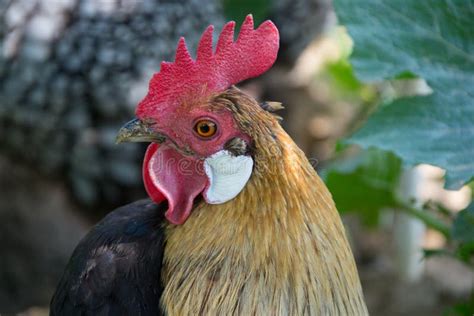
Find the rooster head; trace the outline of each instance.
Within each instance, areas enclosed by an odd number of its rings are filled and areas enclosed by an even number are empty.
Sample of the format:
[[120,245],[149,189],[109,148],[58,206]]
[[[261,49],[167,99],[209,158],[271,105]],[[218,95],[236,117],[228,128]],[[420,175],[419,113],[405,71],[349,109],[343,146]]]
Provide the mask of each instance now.
[[215,51],[213,47],[213,25],[209,26],[203,34],[199,43],[195,61],[189,53],[184,38],[179,39],[174,63],[162,62],[160,72],[155,74],[150,82],[148,94],[137,106],[135,119],[125,125],[119,132],[116,142],[129,141],[140,141],[151,142],[146,152],[143,167],[143,175],[145,187],[151,199],[158,203],[167,200],[168,209],[165,215],[172,224],[183,224],[191,213],[195,199],[201,195],[207,203],[216,204],[225,203],[238,195],[251,176],[253,168],[253,160],[249,149],[252,145],[252,137],[235,118],[235,110],[216,100],[239,82],[260,75],[269,69],[276,59],[279,45],[279,37],[277,27],[270,21],[263,22],[258,28],[254,29],[252,16],[248,15],[242,25],[238,38],[234,42],[234,32],[235,22],[230,22],[225,25],[219,37]]

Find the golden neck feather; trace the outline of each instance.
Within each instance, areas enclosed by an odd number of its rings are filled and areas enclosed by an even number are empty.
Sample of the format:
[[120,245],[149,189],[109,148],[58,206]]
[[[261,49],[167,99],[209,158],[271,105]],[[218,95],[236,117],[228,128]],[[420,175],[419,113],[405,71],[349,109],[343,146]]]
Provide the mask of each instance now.
[[[165,288],[161,303],[169,315],[192,315],[196,314],[227,315],[367,315],[366,309],[355,264],[338,214],[330,194],[304,155],[280,126],[272,115],[254,107],[244,110],[233,109],[237,121],[242,123],[241,128],[247,130],[255,143],[255,168],[251,178],[241,193],[231,201],[218,205],[211,205],[203,202],[196,207],[184,226],[168,226],[163,273]],[[262,122],[250,127],[244,122]]]

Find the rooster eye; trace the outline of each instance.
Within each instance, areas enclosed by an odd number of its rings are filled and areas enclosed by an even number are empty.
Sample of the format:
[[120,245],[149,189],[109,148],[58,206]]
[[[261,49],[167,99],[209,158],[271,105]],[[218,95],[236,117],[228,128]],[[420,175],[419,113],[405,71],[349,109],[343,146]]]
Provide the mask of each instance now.
[[206,138],[208,138],[216,134],[217,129],[217,125],[213,122],[209,120],[205,119],[206,120],[201,120],[196,123],[194,127],[195,132],[200,136]]

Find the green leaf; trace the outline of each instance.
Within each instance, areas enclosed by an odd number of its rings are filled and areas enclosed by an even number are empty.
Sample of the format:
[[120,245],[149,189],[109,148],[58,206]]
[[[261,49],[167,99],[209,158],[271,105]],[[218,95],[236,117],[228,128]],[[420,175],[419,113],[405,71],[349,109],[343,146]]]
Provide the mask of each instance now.
[[458,213],[453,223],[452,233],[453,239],[463,243],[470,243],[474,244],[474,202],[468,208]]
[[383,107],[370,117],[366,125],[350,139],[364,147],[375,146],[385,150],[395,151],[408,164],[428,163],[447,169],[447,187],[457,188],[471,179],[474,174],[474,34],[474,0],[407,1],[395,0],[335,0],[336,11],[341,23],[345,24],[355,44],[351,61],[359,78],[366,81],[377,81],[393,78],[408,73],[413,73],[425,79],[434,92],[430,96],[399,99]]
[[428,249],[424,248],[423,250],[422,248],[424,260],[435,256],[452,256],[452,254],[445,249]]
[[458,213],[453,223],[452,230],[452,236],[454,240],[458,242],[456,250],[456,254],[458,258],[468,264],[474,264],[473,260],[474,256],[474,203],[470,203],[472,204],[466,209]]
[[450,316],[470,316],[474,315],[474,297],[471,298],[471,299],[465,302],[459,303],[448,309],[443,315]]
[[469,243],[460,243],[456,250],[456,254],[459,259],[465,263],[474,267],[474,243],[473,242]]
[[254,19],[255,25],[259,25],[263,20],[267,18],[270,10],[270,0],[222,0],[225,15],[229,19],[236,21],[237,27],[240,25],[248,14],[252,14]]
[[339,89],[346,90],[355,91],[361,88],[363,86],[354,75],[351,65],[345,60],[343,59],[336,62],[332,63],[327,66],[328,72],[332,77],[335,87],[336,85]]
[[385,207],[392,207],[396,205],[396,201],[394,197],[394,192],[397,185],[401,171],[401,161],[392,153],[371,149],[359,153],[355,156],[333,165],[323,171],[322,175],[328,187],[332,194],[338,209],[341,213],[348,212],[357,212],[361,217],[364,223],[368,225],[374,225],[378,223],[379,214],[381,209]]

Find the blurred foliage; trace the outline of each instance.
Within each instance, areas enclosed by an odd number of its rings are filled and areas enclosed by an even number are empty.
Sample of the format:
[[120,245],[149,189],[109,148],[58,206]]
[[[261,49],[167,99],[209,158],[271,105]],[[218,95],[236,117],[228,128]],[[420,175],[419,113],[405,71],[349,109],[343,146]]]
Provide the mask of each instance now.
[[[452,238],[460,244],[457,254],[464,259],[470,259],[473,241],[474,223],[470,209],[461,212],[452,224],[452,234],[440,218],[442,207],[425,205],[421,211],[397,200],[395,191],[402,168],[400,161],[393,155],[371,147],[393,150],[409,164],[420,163],[431,163],[448,169],[448,184],[462,184],[472,178],[474,171],[473,157],[474,137],[472,130],[474,115],[473,97],[467,93],[469,83],[473,86],[473,77],[468,78],[469,71],[474,70],[474,63],[466,52],[470,48],[467,42],[474,35],[464,31],[468,24],[462,27],[457,23],[466,20],[466,14],[474,12],[474,6],[469,7],[457,1],[450,7],[443,1],[434,5],[412,3],[397,13],[387,2],[359,1],[348,3],[341,0],[336,2],[336,10],[341,20],[346,26],[355,43],[351,60],[357,76],[365,80],[381,80],[391,78],[399,80],[411,80],[418,74],[422,75],[434,90],[432,95],[395,99],[376,97],[381,106],[356,135],[349,140],[370,148],[342,163],[331,167],[326,173],[326,180],[341,211],[359,211],[367,223],[375,223],[376,217],[377,211],[384,207],[396,206],[402,208],[441,232],[448,238]],[[353,76],[353,69],[342,62],[328,67],[341,89],[359,91],[363,85]],[[427,27],[442,22],[442,27],[436,35]],[[383,41],[374,34],[389,36],[390,41]],[[399,27],[394,29],[387,21],[391,21]],[[424,38],[424,35],[436,36],[437,43],[432,37]],[[354,198],[363,195],[371,199]],[[354,190],[360,191],[356,196]],[[435,216],[430,215],[434,209]],[[439,66],[432,69],[433,64]]]
[[[474,49],[474,1],[435,1],[409,2],[382,0],[335,0],[335,8],[340,22],[345,25],[354,42],[354,49],[350,61],[357,77],[366,82],[378,83],[379,95],[375,98],[378,105],[374,114],[370,115],[372,111],[365,111],[367,121],[348,141],[362,146],[366,150],[354,151],[354,147],[345,145],[323,175],[341,213],[356,210],[366,224],[376,224],[381,209],[388,207],[407,212],[421,220],[444,235],[449,243],[443,249],[425,249],[425,256],[446,255],[456,259],[474,268],[474,203],[456,215],[436,204],[427,203],[419,209],[398,199],[396,193],[403,165],[426,163],[439,166],[447,170],[446,183],[448,187],[459,188],[474,177],[474,96],[471,92],[474,82],[474,61],[472,53]],[[353,77],[353,70],[350,65],[340,62],[329,67],[329,71],[342,91],[359,91],[364,85]],[[380,89],[391,80],[408,82],[418,77],[423,78],[432,90],[429,95],[420,88],[417,95],[411,91],[399,91],[398,95],[385,94]],[[474,315],[474,295],[469,301],[463,302],[444,312],[448,315]],[[398,85],[399,90],[410,89],[408,85]],[[474,188],[473,181],[468,186]]]
[[[323,176],[340,212],[358,212],[365,224],[374,226],[378,223],[380,211],[384,208],[393,207],[397,205],[396,199],[394,195],[399,179],[401,171],[401,160],[392,153],[374,149],[364,151],[360,151],[355,155],[350,156],[337,161],[323,172]],[[349,148],[344,151],[354,151],[354,148]]]
[[453,223],[452,230],[452,238],[454,242],[456,242],[456,256],[466,263],[474,267],[474,202],[468,208],[458,213]]
[[[474,70],[474,64],[466,51],[470,50],[468,39],[474,35],[464,30],[471,24],[460,27],[459,21],[465,21],[468,13],[474,13],[474,6],[464,7],[464,3],[456,2],[449,7],[443,1],[433,5],[413,3],[396,12],[389,2],[357,1],[348,3],[344,0],[336,1],[336,13],[347,28],[355,43],[354,51],[351,56],[352,67],[344,57],[326,68],[341,95],[362,96],[361,91],[368,85],[355,78],[354,73],[364,80],[396,79],[395,83],[413,80],[418,74],[424,77],[434,91],[431,95],[397,99],[397,93],[387,93],[382,90],[390,84],[378,83],[378,94],[372,94],[369,99],[379,105],[375,114],[369,117],[368,122],[348,141],[358,143],[367,149],[356,154],[339,154],[343,159],[337,159],[325,172],[326,181],[334,196],[336,203],[342,212],[358,211],[366,223],[376,224],[379,210],[385,207],[401,207],[450,238],[451,233],[440,207],[425,206],[419,210],[396,199],[396,189],[402,170],[402,161],[392,154],[382,150],[392,150],[408,164],[429,163],[448,168],[447,184],[460,186],[474,175],[473,153],[474,147],[474,137],[472,130],[474,116],[472,96],[465,92],[473,78],[468,76],[469,71]],[[453,236],[459,236],[459,231],[474,231],[474,223],[466,210],[453,222]],[[442,23],[439,33],[435,34],[427,27]],[[470,242],[464,241],[461,248],[469,252]],[[408,89],[409,85],[398,85],[399,90]],[[398,95],[408,95],[413,92],[398,91]],[[391,40],[381,40],[382,34]],[[371,114],[363,109],[361,114]],[[390,25],[399,25],[395,29]]]
[[[338,209],[341,213],[354,212],[359,215],[364,224],[373,227],[378,224],[382,209],[396,206],[395,190],[398,184],[402,169],[402,164],[400,159],[392,153],[372,148],[367,150],[353,145],[349,145],[344,142],[337,142],[335,157],[320,173],[332,194]],[[340,58],[327,63],[317,77],[318,82],[327,82],[330,90],[330,98],[338,101],[342,100],[357,108],[358,113],[354,119],[354,125],[359,125],[373,108],[382,102],[379,88],[372,84],[363,83],[356,76],[348,59],[352,52],[352,41],[344,28],[338,27],[328,32],[328,36],[336,42],[340,51]],[[355,126],[349,126],[351,131]]]
[[238,27],[249,13],[252,13],[254,20],[255,24],[258,25],[268,17],[270,10],[271,0],[221,0],[223,4],[224,13],[228,19],[236,21]]
[[352,66],[347,59],[342,59],[337,62],[328,65],[328,72],[331,76],[335,87],[342,92],[349,91],[358,91],[364,86],[355,76],[352,69]]
[[[468,153],[474,149],[472,130],[474,115],[469,115],[474,107],[467,108],[473,101],[465,92],[472,79],[460,83],[474,64],[462,50],[451,52],[455,55],[451,59],[446,47],[454,42],[468,51],[468,34],[456,26],[466,13],[452,16],[453,10],[465,8],[458,2],[458,7],[446,7],[444,2],[437,3],[438,7],[416,4],[404,7],[401,13],[395,13],[389,3],[369,1],[359,1],[349,4],[342,0],[336,2],[336,11],[356,43],[351,57],[352,67],[344,58],[328,66],[327,72],[331,74],[332,80],[342,95],[349,93],[361,97],[360,91],[368,86],[354,77],[353,66],[358,77],[367,80],[380,80],[392,78],[399,81],[416,79],[416,74],[421,74],[435,90],[432,95],[396,99],[396,93],[384,98],[383,84],[378,85],[379,93],[371,97],[379,105],[379,109],[350,141],[358,143],[370,149],[355,151],[345,144],[335,160],[323,174],[341,212],[357,211],[367,224],[376,224],[380,209],[388,207],[400,208],[421,219],[429,226],[436,229],[457,244],[455,255],[467,263],[471,260],[474,247],[474,218],[472,207],[459,213],[454,222],[448,211],[437,205],[425,204],[421,210],[398,200],[396,190],[402,170],[402,160],[383,149],[392,149],[409,164],[416,162],[437,164],[448,169],[448,174],[460,184],[470,179],[474,173],[472,156]],[[435,17],[445,23],[438,38],[440,47],[422,45],[423,35],[434,35],[421,27],[432,24]],[[444,249],[426,251],[427,255],[446,253]],[[390,36],[390,41],[383,41],[373,34]],[[439,69],[426,69],[429,62],[437,64]],[[400,26],[394,31],[390,25],[389,20]],[[411,24],[415,16],[419,16],[416,26]],[[456,70],[454,74],[445,73],[447,68]],[[442,95],[457,96],[446,100]],[[432,11],[433,15],[427,16],[425,10]],[[443,80],[454,81],[446,85]],[[459,62],[466,62],[463,69]],[[474,10],[473,5],[467,11]],[[402,46],[406,51],[400,52]],[[473,181],[469,184],[473,189]]]
[[373,103],[377,103],[379,97],[374,85],[361,82],[356,76],[354,72],[353,67],[349,61],[349,58],[352,52],[352,41],[345,28],[336,28],[328,34],[329,36],[336,41],[340,50],[340,58],[327,64],[322,74],[330,84],[332,90],[338,99],[342,98],[350,100],[353,103],[360,103],[362,107],[372,107]]
[[[448,246],[442,249],[426,250],[425,248],[425,256],[442,255],[458,259],[467,265],[474,269],[474,203],[473,203],[465,209],[459,212],[452,223],[450,241]],[[472,316],[474,312],[474,291],[470,298],[455,305],[445,311],[445,315],[454,316]]]
[[471,55],[474,50],[474,18],[474,1],[413,1],[409,2],[382,0],[360,0],[356,1],[338,0],[335,4],[336,11],[341,23],[345,25],[355,42],[355,46],[351,61],[359,78],[368,81],[378,81],[391,78],[409,71],[424,78],[434,91],[431,95],[399,99],[381,108],[369,119],[367,123],[351,140],[365,147],[374,146],[397,153],[408,164],[427,163],[439,166],[447,170],[447,186],[458,188],[474,176],[474,138],[472,126],[474,125],[474,95],[470,92],[474,84],[474,60]]
[[473,315],[474,307],[474,296],[473,294],[469,301],[457,304],[445,312],[445,315],[450,316],[471,316]]
[[474,243],[474,230],[471,228],[474,227],[474,203],[471,206],[464,210],[459,213],[454,221],[453,226],[453,231],[452,233],[453,239],[463,243]]

